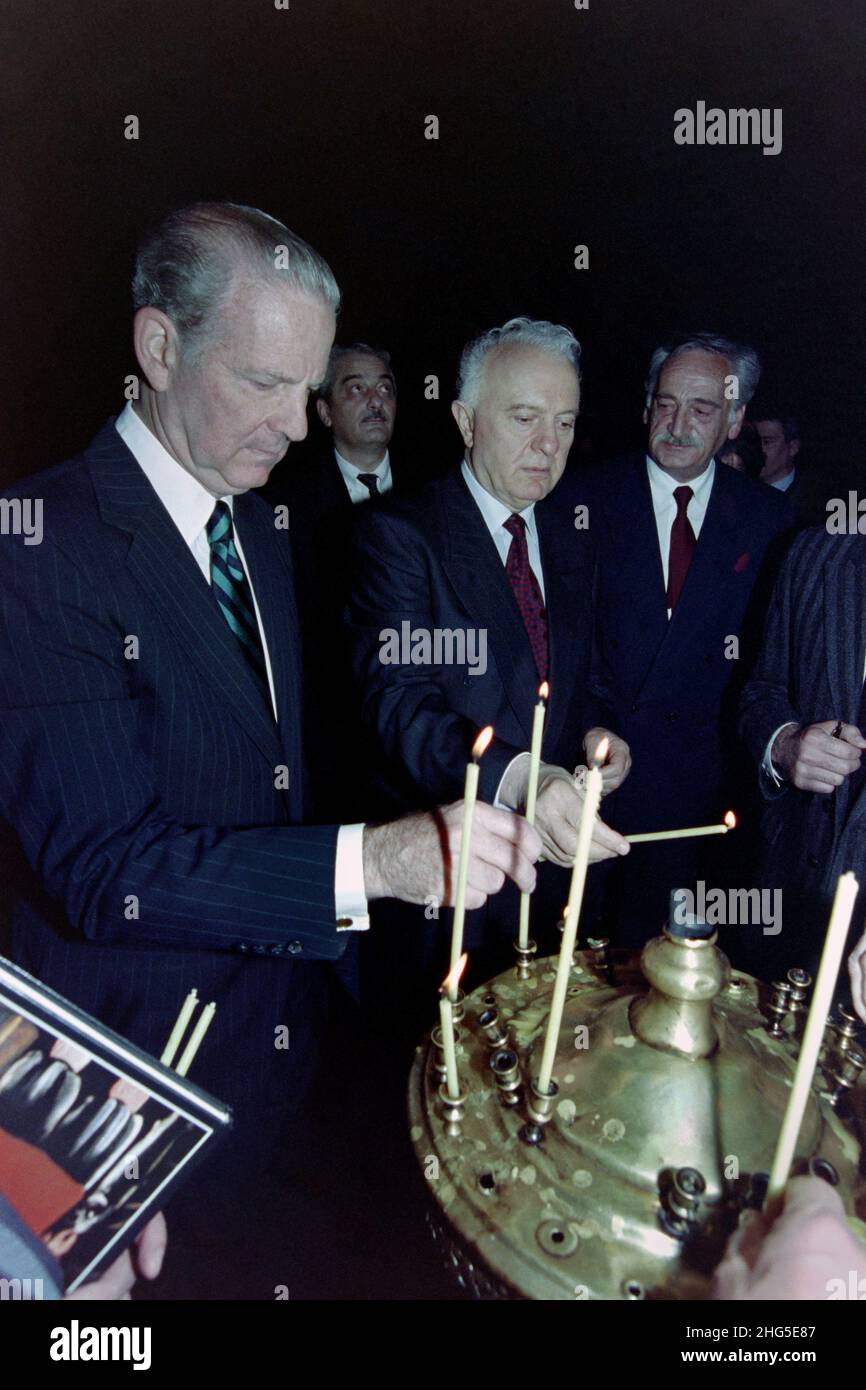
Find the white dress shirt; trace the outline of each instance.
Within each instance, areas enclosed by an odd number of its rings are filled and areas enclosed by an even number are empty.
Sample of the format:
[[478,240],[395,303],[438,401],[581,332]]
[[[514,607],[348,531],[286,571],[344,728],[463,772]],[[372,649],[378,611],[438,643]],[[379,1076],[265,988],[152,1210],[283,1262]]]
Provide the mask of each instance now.
[[[504,567],[513,538],[504,524],[514,513],[514,509],[510,508],[484,489],[473,473],[464,458],[462,465],[462,475],[491,535]],[[545,593],[537,526],[534,514],[535,503],[531,503],[523,510],[518,513],[526,523],[527,552],[530,566],[538,582],[543,599]]]
[[[693,495],[688,504],[687,515],[697,540],[706,514],[715,474],[715,462],[713,458],[701,475],[685,483],[663,470],[648,455],[647,467],[661,558],[665,590],[667,590],[671,531],[677,512],[677,504],[673,494],[675,489],[685,485],[692,489]],[[672,612],[668,609],[668,617]]]
[[[170,455],[137,414],[129,401],[115,423],[117,431],[145,474],[191,552],[207,582],[211,582],[210,564],[211,552],[205,527],[218,501],[198,480]],[[362,840],[364,826],[360,825],[342,826],[338,833],[335,870],[336,918],[351,921],[351,929],[364,930],[369,927],[368,907],[364,886]],[[233,528],[235,546],[249,582],[264,656],[271,699],[276,719],[277,710],[273,677],[266,635],[238,532]],[[233,512],[233,496],[222,498]]]
[[[464,459],[462,466],[462,475],[489,531],[504,567],[513,537],[504,525],[514,511],[484,489]],[[531,503],[528,507],[518,513],[526,523],[527,552],[530,566],[538,582],[543,599],[545,594],[537,526],[534,511],[535,504]],[[523,770],[523,763],[528,763],[530,755],[528,751],[516,755],[505,769],[498,785],[493,804],[500,809],[517,810],[516,797],[509,796],[503,801],[502,792],[507,780],[519,770]]]
[[344,458],[335,447],[334,452],[335,459],[348,491],[353,504],[370,501],[371,494],[366,484],[359,481],[359,473],[374,474],[378,480],[378,495],[384,495],[392,489],[393,483],[389,453],[387,449],[382,460],[372,469],[359,468]]

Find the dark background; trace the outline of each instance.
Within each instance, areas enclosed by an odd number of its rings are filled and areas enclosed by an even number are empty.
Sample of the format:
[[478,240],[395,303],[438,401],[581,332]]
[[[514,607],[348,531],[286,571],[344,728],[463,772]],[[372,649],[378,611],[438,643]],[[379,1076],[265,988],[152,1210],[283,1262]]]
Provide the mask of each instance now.
[[[3,187],[3,482],[73,454],[122,403],[123,376],[130,370],[128,277],[132,251],[144,224],[171,206],[204,197],[248,201],[282,218],[328,257],[345,292],[341,338],[362,337],[393,350],[401,394],[397,444],[425,465],[442,466],[458,452],[448,409],[459,348],[469,335],[520,312],[566,321],[585,345],[584,431],[600,456],[641,442],[642,380],[651,348],[670,331],[708,326],[752,339],[804,417],[809,457],[820,467],[858,470],[863,456],[862,199],[856,148],[863,129],[862,7],[839,0],[595,0],[582,12],[569,0],[291,0],[288,12],[266,0],[7,0],[2,25]],[[758,147],[678,147],[673,139],[675,109],[707,105],[783,107],[783,150],[773,158]],[[425,402],[422,383],[430,372],[440,377],[442,399]],[[589,246],[590,269],[573,269],[575,244]],[[124,139],[124,116],[139,116],[140,139]],[[440,140],[424,139],[424,117],[440,120]]]

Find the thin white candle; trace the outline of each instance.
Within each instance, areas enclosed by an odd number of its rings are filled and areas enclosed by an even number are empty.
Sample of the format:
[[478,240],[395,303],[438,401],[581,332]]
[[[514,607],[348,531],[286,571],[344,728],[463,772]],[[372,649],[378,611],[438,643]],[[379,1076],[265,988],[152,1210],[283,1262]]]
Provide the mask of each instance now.
[[188,994],[182,1006],[177,1019],[160,1058],[161,1063],[166,1066],[171,1066],[193,1011],[198,1001],[197,989],[193,988]]
[[457,1100],[460,1096],[460,1090],[456,1056],[456,1044],[451,997],[452,990],[456,993],[467,958],[466,953],[460,957],[455,968],[449,974],[442,986],[439,999],[440,1023],[446,1072],[447,1093],[450,1099]]
[[216,1002],[211,1002],[204,1008],[175,1070],[181,1077],[186,1075],[197,1053],[216,1011]]
[[[534,710],[530,754],[529,776],[525,812],[525,818],[530,825],[534,826],[543,734],[546,711],[546,702],[549,696],[549,685],[545,680],[539,688],[539,698]],[[529,932],[530,906],[531,894],[521,892],[518,939],[518,946],[524,950],[528,948]]]
[[[462,953],[466,890],[467,886],[473,812],[476,801],[480,771],[479,760],[493,738],[493,729],[489,726],[480,732],[473,744],[470,761],[467,766],[464,789],[464,812],[459,859],[451,943],[449,979],[454,980],[454,972]],[[450,999],[456,1002],[457,994],[456,979],[450,990]]]
[[542,1095],[548,1095],[561,1026],[587,872],[592,834],[602,794],[602,778],[601,767],[607,757],[608,739],[603,739],[599,745],[591,767],[586,778],[583,807],[574,858],[568,903],[547,1030],[538,1080],[538,1086]]
[[630,843],[673,840],[718,834],[725,834],[736,826],[736,818],[733,812],[729,811],[726,815],[722,823],[710,825],[672,830],[631,834],[623,837]]
[[766,1199],[768,1203],[780,1198],[787,1183],[825,1029],[859,887],[858,879],[849,870],[839,877],[810,1010],[804,1032],[792,1088],[782,1125],[770,1175]]

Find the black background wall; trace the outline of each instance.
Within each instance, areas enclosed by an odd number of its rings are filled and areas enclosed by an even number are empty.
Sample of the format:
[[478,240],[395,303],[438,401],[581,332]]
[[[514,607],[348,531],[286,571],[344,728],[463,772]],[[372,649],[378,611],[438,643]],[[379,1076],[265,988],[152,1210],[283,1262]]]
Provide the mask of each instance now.
[[[328,256],[345,291],[341,335],[390,345],[400,374],[402,446],[435,467],[457,452],[448,406],[459,347],[476,330],[521,312],[568,322],[584,343],[586,428],[601,455],[640,441],[641,385],[649,352],[660,335],[709,325],[753,339],[804,415],[812,460],[857,471],[864,456],[861,181],[855,151],[863,126],[862,9],[846,0],[590,0],[586,11],[567,0],[294,0],[285,11],[269,0],[7,0],[2,23],[3,186],[3,480],[9,481],[73,453],[122,402],[123,375],[130,369],[128,281],[131,252],[144,224],[170,206],[206,196],[251,202],[281,217]],[[723,107],[782,107],[783,152],[767,157],[759,147],[679,147],[674,142],[674,111],[701,101]],[[422,381],[431,372],[441,380],[441,400],[425,401]],[[572,265],[578,242],[589,246],[589,270]],[[439,117],[439,140],[424,139],[427,115]],[[128,115],[139,117],[139,139],[123,137]]]

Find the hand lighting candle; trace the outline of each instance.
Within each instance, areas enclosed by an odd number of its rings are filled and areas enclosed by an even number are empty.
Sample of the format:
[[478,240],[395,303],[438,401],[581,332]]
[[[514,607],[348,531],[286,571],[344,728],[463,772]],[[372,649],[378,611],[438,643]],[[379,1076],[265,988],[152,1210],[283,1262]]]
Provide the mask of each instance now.
[[452,982],[449,996],[453,1003],[457,997],[457,985],[454,979],[454,971],[462,953],[463,934],[473,813],[476,801],[480,771],[480,758],[491,742],[494,728],[487,726],[478,734],[471,751],[471,759],[467,766],[464,790],[464,814],[459,859],[451,945],[449,978]]

